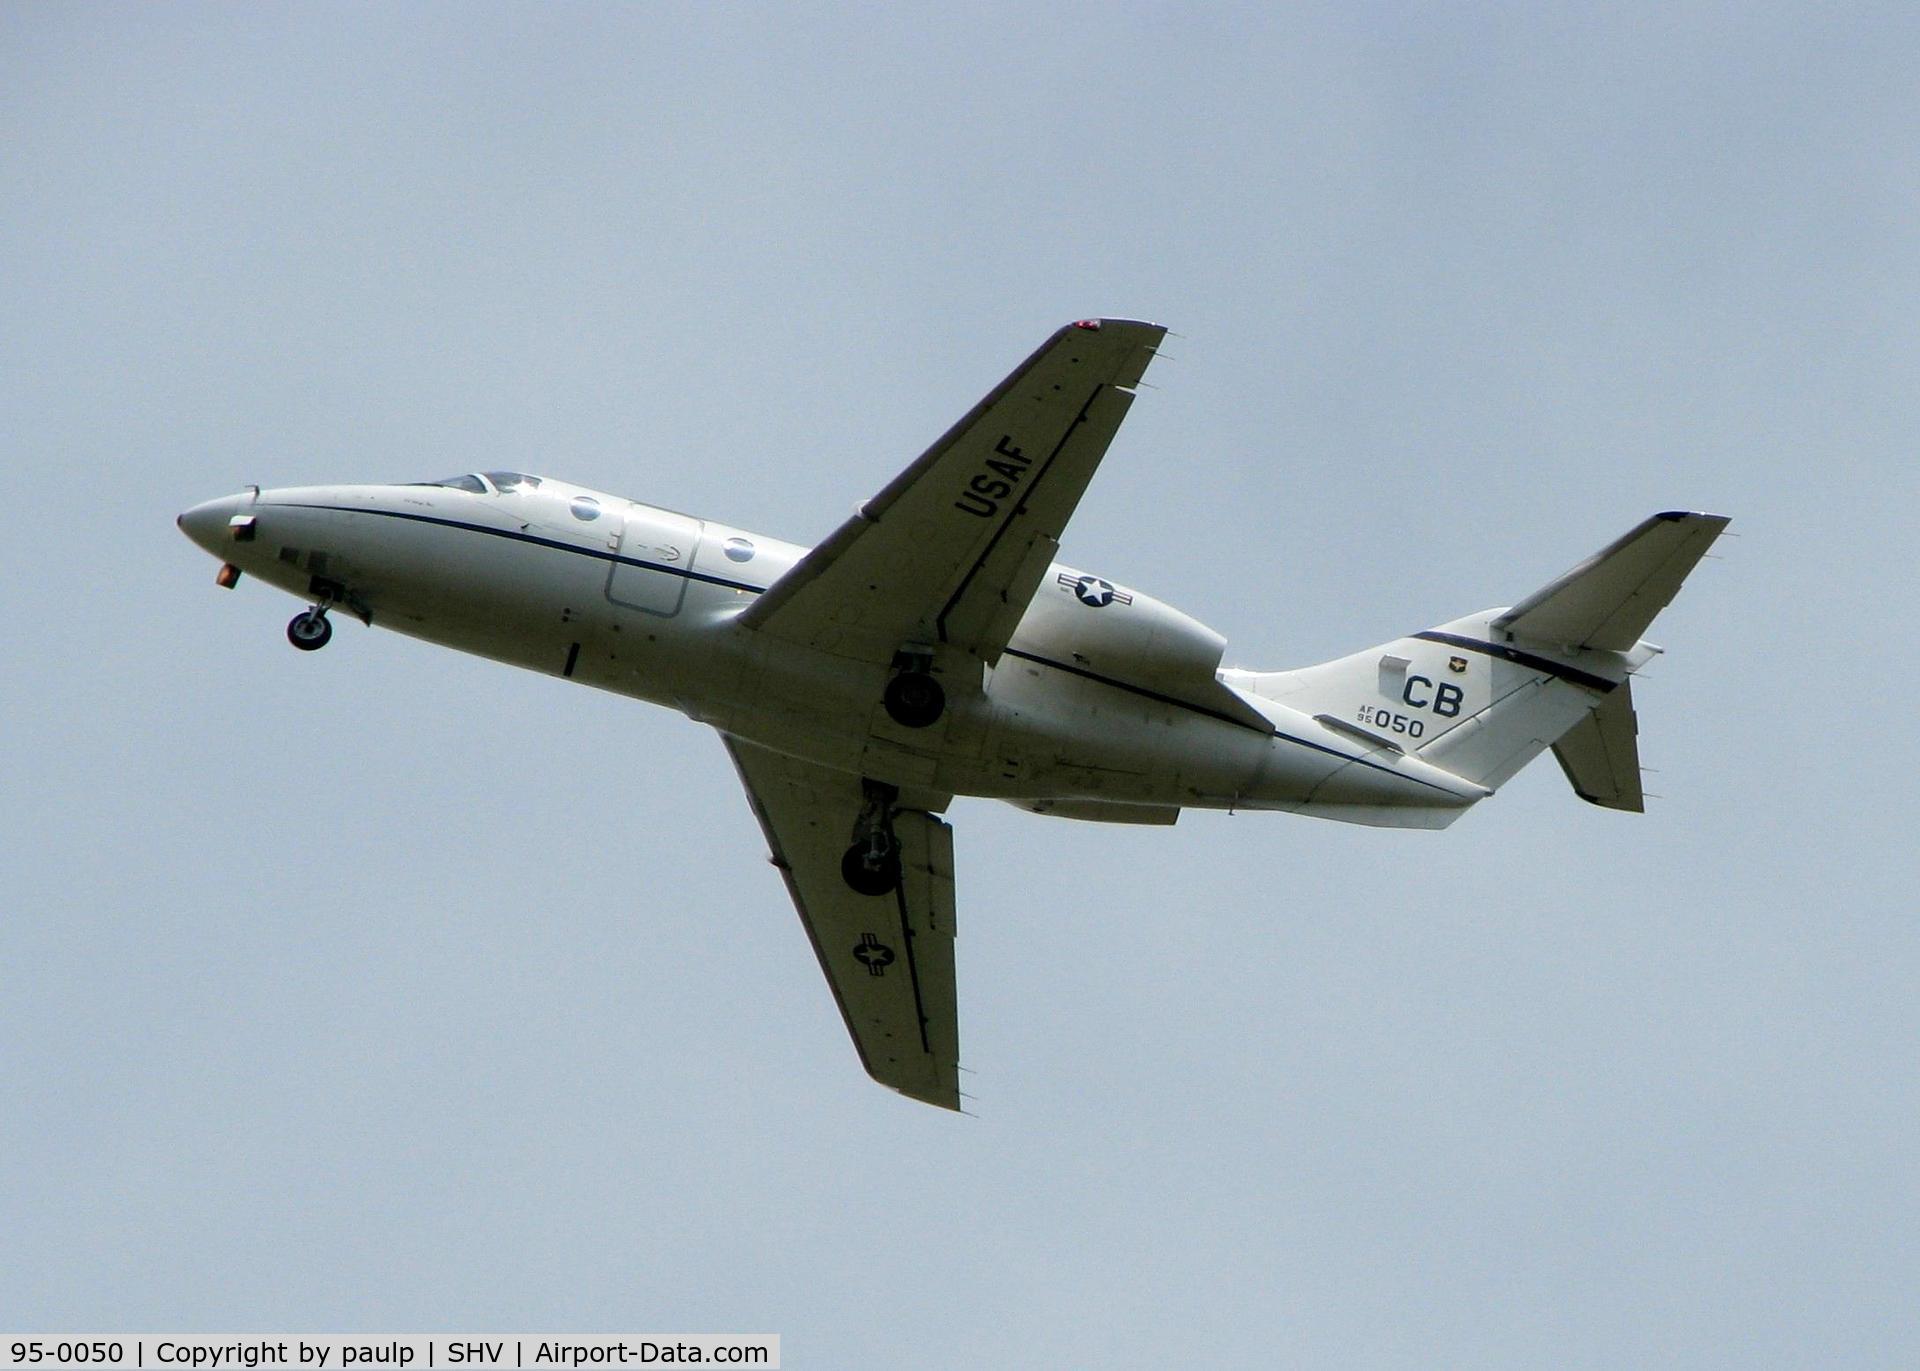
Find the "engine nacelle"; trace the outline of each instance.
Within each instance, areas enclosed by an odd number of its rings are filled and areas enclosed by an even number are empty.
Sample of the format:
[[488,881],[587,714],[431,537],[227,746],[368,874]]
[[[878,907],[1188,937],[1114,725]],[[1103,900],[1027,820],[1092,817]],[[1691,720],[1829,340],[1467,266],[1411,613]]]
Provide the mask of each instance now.
[[1212,700],[1218,693],[1216,674],[1227,644],[1224,637],[1189,616],[1152,597],[1056,563],[1037,590],[1009,646],[1072,668],[1190,701]]

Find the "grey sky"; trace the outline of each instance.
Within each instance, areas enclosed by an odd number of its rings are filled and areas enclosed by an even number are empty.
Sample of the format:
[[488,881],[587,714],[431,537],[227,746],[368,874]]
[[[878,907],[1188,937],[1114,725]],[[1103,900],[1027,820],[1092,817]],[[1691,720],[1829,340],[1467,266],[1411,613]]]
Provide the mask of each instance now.
[[[0,448],[13,479],[0,656],[0,1328],[776,1330],[792,1367],[1881,1365],[1920,1358],[1916,1265],[1915,602],[1918,22],[1910,6],[957,8],[147,6],[0,6]],[[1446,834],[1380,832],[1278,817],[1189,815],[1173,831],[1110,830],[958,802],[961,1037],[978,1119],[917,1107],[865,1081],[718,743],[673,715],[348,625],[312,659],[281,639],[294,603],[251,582],[226,595],[172,515],[249,482],[406,479],[514,465],[811,542],[893,474],[1059,322],[1094,312],[1155,318],[1178,331],[1067,536],[1067,559],[1171,600],[1229,635],[1237,665],[1302,665],[1522,595],[1660,507],[1731,513],[1734,531],[1653,633],[1671,649],[1636,692],[1657,806],[1638,819],[1582,806],[1544,760]]]

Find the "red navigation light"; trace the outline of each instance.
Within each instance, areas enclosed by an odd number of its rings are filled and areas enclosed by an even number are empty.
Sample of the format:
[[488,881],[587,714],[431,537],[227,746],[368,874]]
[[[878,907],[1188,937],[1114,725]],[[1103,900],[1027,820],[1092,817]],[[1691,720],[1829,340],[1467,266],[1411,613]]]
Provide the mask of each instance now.
[[1098,331],[1101,325],[1100,319],[1085,319],[1077,321],[1072,326],[1076,328],[1093,331]]

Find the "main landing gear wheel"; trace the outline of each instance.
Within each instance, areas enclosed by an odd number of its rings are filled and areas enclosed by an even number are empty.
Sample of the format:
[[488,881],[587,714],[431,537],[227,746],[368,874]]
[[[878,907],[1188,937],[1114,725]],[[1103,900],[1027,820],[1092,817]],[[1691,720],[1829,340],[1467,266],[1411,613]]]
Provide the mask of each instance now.
[[945,699],[943,687],[930,675],[915,671],[906,671],[895,676],[888,682],[883,695],[883,702],[889,715],[896,723],[909,728],[925,728],[936,722],[944,710]]
[[882,896],[895,889],[900,881],[898,853],[892,843],[855,842],[844,854],[841,865],[842,873],[847,885],[857,893],[868,896]]
[[296,648],[305,651],[313,651],[323,647],[329,642],[332,635],[332,626],[324,612],[316,609],[311,609],[294,617],[289,623],[286,631],[289,642]]
[[896,787],[869,779],[862,782],[863,804],[853,830],[853,842],[843,855],[841,866],[843,878],[852,890],[866,896],[882,896],[897,888],[901,877],[898,841],[893,831],[892,820],[893,806],[898,794]]

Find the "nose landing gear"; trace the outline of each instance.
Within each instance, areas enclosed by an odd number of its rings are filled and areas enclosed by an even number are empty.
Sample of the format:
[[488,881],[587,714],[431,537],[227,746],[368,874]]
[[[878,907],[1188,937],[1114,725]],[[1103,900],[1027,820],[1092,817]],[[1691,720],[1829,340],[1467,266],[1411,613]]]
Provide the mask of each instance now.
[[855,827],[854,841],[843,855],[841,870],[847,885],[859,894],[878,897],[894,890],[900,882],[899,845],[892,826],[892,805],[898,794],[896,787],[869,780],[863,782],[866,799]]
[[287,626],[287,639],[296,648],[303,651],[314,651],[326,645],[332,637],[332,626],[328,617],[329,609],[339,607],[371,626],[371,612],[338,581],[316,574],[310,581],[307,592],[313,601],[309,608],[293,618]]
[[314,651],[326,646],[332,635],[332,626],[327,617],[327,605],[317,604],[291,619],[286,631],[289,642],[296,648],[305,651]]

